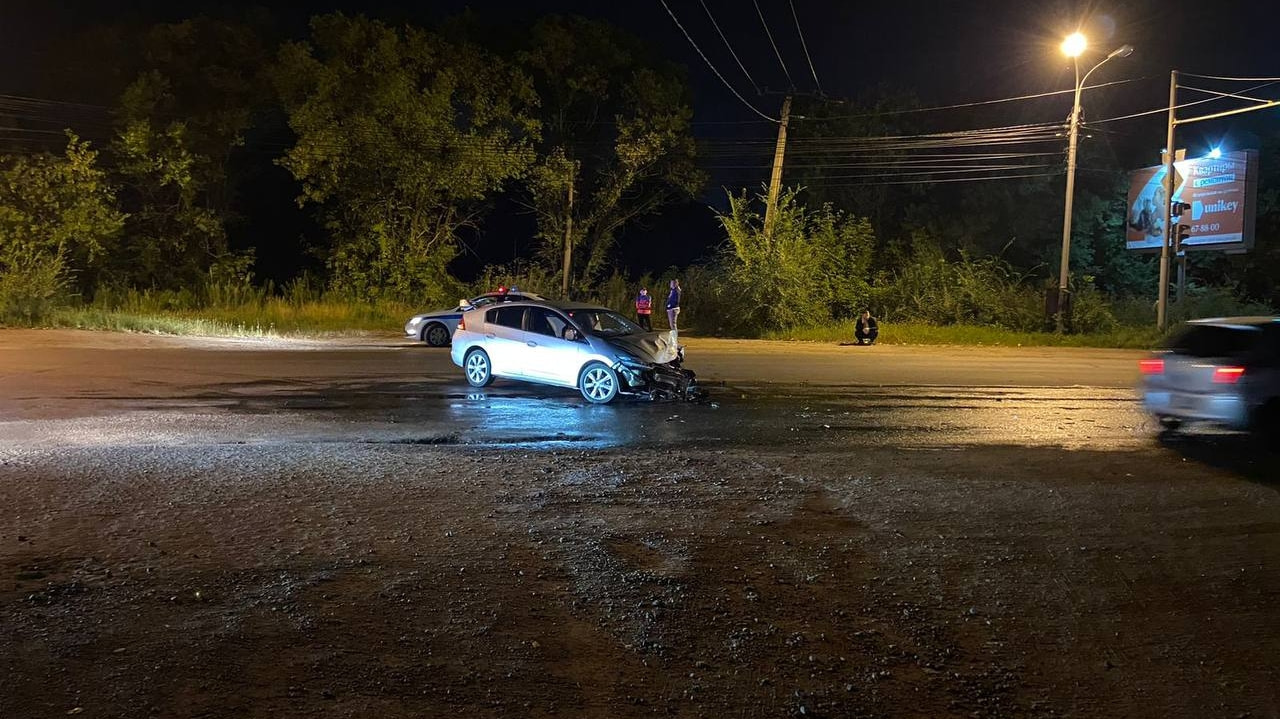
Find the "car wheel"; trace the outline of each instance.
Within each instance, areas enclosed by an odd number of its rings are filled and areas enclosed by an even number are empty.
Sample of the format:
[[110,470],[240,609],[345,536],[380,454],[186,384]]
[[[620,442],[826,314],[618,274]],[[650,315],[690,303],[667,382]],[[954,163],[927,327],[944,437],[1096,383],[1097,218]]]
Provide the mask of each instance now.
[[604,364],[597,362],[593,362],[585,367],[580,375],[579,388],[584,398],[593,403],[602,404],[610,402],[617,396],[619,389],[619,379],[616,372]]
[[432,347],[440,347],[447,346],[450,342],[450,336],[447,328],[443,325],[439,323],[431,323],[422,329],[422,341]]
[[485,351],[478,349],[472,349],[466,356],[464,360],[464,370],[468,383],[474,387],[484,387],[490,385],[493,381],[490,359]]

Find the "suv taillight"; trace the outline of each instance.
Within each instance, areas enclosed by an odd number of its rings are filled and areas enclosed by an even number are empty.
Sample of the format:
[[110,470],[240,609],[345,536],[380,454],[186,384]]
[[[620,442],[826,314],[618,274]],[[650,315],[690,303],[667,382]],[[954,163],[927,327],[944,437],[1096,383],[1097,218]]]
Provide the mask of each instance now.
[[1141,373],[1145,376],[1163,374],[1164,370],[1164,359],[1144,359],[1139,361],[1139,366]]
[[1220,384],[1234,384],[1238,382],[1245,372],[1245,368],[1241,366],[1223,366],[1215,368],[1213,376],[1213,382]]

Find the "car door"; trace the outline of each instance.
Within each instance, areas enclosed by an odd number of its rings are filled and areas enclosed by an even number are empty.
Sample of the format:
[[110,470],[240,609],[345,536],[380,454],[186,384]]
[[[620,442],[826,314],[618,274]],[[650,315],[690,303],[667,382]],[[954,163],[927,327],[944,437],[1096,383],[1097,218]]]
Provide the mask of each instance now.
[[523,319],[526,308],[522,306],[499,305],[485,312],[484,347],[490,358],[493,373],[500,376],[515,377],[524,377],[523,368],[527,351],[523,328]]
[[528,376],[546,382],[567,386],[577,386],[577,374],[582,362],[583,342],[564,339],[564,330],[572,326],[563,316],[549,309],[541,307],[530,307],[525,318],[527,355],[525,368]]

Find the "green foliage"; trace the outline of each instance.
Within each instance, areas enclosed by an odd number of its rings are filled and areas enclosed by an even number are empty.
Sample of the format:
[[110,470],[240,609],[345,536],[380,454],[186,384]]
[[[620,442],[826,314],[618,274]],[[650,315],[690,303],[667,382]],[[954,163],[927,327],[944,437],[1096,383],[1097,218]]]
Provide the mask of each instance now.
[[116,210],[114,192],[97,163],[97,154],[87,143],[70,134],[64,155],[43,154],[21,157],[0,157],[0,312],[6,322],[37,322],[62,296],[73,273],[87,284],[108,252],[112,249],[126,217]]
[[59,254],[24,253],[21,257],[10,257],[7,266],[0,270],[0,325],[33,325],[42,323],[63,302],[66,289],[63,255]]
[[160,129],[144,118],[127,122],[111,146],[117,161],[116,174],[122,184],[121,201],[130,210],[121,244],[112,255],[108,277],[111,282],[136,286],[162,288],[187,287],[199,284],[212,266],[236,261],[229,254],[222,216],[207,204],[198,169],[205,160],[191,151],[185,123],[173,121]]
[[362,296],[418,297],[446,301],[456,298],[458,285],[445,269],[457,250],[457,230],[473,224],[482,202],[511,179],[523,176],[533,161],[538,124],[533,112],[538,100],[525,74],[473,45],[457,43],[418,28],[394,29],[378,21],[336,14],[313,18],[311,43],[290,43],[281,50],[274,77],[298,140],[280,162],[303,184],[299,202],[322,206],[334,242],[328,260],[335,287]]
[[[529,33],[527,47],[517,55],[520,66],[528,72],[540,97],[543,134],[538,160],[526,183],[537,218],[542,261],[549,266],[560,267],[568,220],[572,216],[572,285],[582,291],[609,273],[615,239],[620,230],[681,197],[693,196],[706,179],[697,167],[690,125],[692,111],[686,79],[676,67],[650,59],[641,42],[605,23],[577,17],[550,16],[537,22]],[[569,183],[574,183],[574,203],[569,207]]]
[[[1159,345],[1163,336],[1152,323],[1139,327],[1118,327],[1111,331],[1074,334],[1058,334],[1050,332],[1031,332],[979,325],[941,325],[921,323],[895,323],[882,325],[877,342],[881,344],[916,345],[956,345],[979,346],[1030,347],[1040,346],[1151,349]],[[851,341],[856,327],[853,320],[821,325],[766,332],[763,338],[775,340],[837,343]]]
[[746,194],[730,196],[730,212],[720,217],[729,241],[723,267],[725,284],[713,290],[717,294],[734,296],[737,309],[724,325],[731,331],[758,331],[768,328],[785,328],[852,315],[867,302],[869,291],[867,277],[874,237],[867,220],[851,217],[827,205],[811,211],[797,201],[797,190],[788,190],[779,200],[771,232],[766,233],[763,219]]
[[1039,329],[1044,320],[1042,299],[1039,292],[1027,285],[1028,277],[998,257],[971,258],[964,252],[956,258],[948,258],[934,240],[918,232],[910,255],[905,258],[898,269],[880,274],[876,283],[874,309],[885,320],[892,322],[923,322],[941,324],[971,323],[1021,330]]

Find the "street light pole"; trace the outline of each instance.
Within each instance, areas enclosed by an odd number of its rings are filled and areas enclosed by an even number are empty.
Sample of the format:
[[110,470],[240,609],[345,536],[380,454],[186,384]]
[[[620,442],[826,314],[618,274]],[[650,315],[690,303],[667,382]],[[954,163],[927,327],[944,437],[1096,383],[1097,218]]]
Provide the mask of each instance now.
[[1073,209],[1074,183],[1075,176],[1082,84],[1080,80],[1078,62],[1075,62],[1076,80],[1073,107],[1069,123],[1069,139],[1067,165],[1065,209],[1063,224],[1063,230],[1055,325],[1057,334],[1063,333],[1065,310],[1068,293],[1070,245]]
[[1074,99],[1069,124],[1069,137],[1062,244],[1055,325],[1056,332],[1060,334],[1064,331],[1065,309],[1069,292],[1069,264],[1075,175],[1077,159],[1078,136],[1081,112],[1081,96],[1084,84],[1092,73],[1114,57],[1126,57],[1133,52],[1133,47],[1126,44],[1114,50],[1080,77],[1078,58],[1087,46],[1083,35],[1076,33],[1067,38],[1062,45],[1063,52],[1072,57],[1075,74]]

